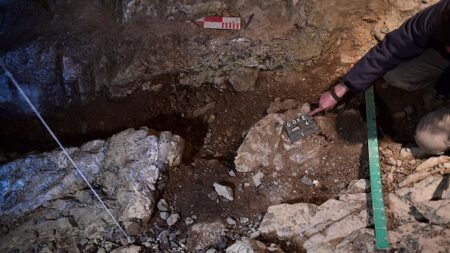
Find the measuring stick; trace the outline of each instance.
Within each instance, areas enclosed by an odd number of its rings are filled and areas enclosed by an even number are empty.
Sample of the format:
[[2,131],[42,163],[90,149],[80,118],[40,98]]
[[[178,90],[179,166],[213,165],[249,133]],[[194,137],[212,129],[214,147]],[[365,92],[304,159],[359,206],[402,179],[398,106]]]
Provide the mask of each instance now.
[[389,248],[388,233],[387,234],[386,220],[383,197],[382,188],[380,168],[378,146],[377,132],[376,115],[374,93],[373,86],[367,90],[365,94],[368,137],[368,148],[370,172],[370,182],[372,198],[373,214],[375,229],[376,248],[380,250],[384,250]]

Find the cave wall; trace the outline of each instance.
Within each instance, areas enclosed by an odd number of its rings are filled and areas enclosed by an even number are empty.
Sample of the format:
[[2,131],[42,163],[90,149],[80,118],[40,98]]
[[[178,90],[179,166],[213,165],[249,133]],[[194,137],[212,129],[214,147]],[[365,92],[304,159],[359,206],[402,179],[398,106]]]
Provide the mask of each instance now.
[[[21,1],[7,0],[0,3],[1,20],[0,37],[0,59],[12,72],[35,104],[42,111],[82,104],[98,96],[123,97],[139,90],[151,90],[157,85],[212,85],[220,90],[226,87],[230,76],[239,75],[241,68],[250,68],[257,72],[281,69],[292,69],[293,74],[306,65],[313,65],[318,58],[329,58],[332,53],[340,58],[342,65],[347,68],[388,32],[394,29],[415,12],[438,1],[400,0],[313,0],[262,1],[244,0],[212,1],[192,0],[178,1],[125,0],[119,1],[63,1],[49,0]],[[244,20],[252,14],[254,18],[247,28],[239,31],[223,31],[205,30],[196,26],[191,20],[207,15],[241,16]],[[23,114],[29,111],[5,76],[0,74],[0,108],[4,113]]]

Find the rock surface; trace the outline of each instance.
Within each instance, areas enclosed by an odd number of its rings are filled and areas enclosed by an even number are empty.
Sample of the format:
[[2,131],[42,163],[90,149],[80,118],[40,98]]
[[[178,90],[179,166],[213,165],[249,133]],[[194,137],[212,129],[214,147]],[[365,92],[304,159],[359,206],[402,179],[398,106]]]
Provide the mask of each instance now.
[[[367,193],[366,183],[363,179],[352,182],[346,191],[337,199],[331,199],[319,206],[307,203],[283,204],[269,207],[259,228],[264,238],[273,240],[277,239],[292,242],[303,248],[308,252],[376,252],[374,246],[374,236],[371,221],[372,217],[367,213],[370,206],[370,199]],[[426,178],[410,187],[399,188],[395,193],[389,193],[389,201],[387,205],[387,212],[392,214],[400,224],[398,228],[394,228],[389,231],[391,248],[407,252],[446,252],[450,250],[450,244],[446,238],[450,234],[449,215],[448,176],[439,176],[428,174]]]
[[[249,0],[224,2],[220,1],[147,1],[127,0],[107,2],[99,0],[89,1],[54,1],[30,4],[26,1],[8,0],[1,2],[5,25],[0,28],[1,51],[6,53],[0,58],[17,78],[36,105],[44,109],[86,102],[101,94],[116,97],[126,96],[138,90],[147,90],[161,84],[158,77],[170,74],[182,84],[196,86],[206,83],[222,86],[227,78],[237,91],[252,90],[260,70],[274,70],[282,68],[302,68],[302,64],[313,60],[334,50],[343,64],[355,63],[376,41],[373,36],[381,40],[386,33],[395,29],[410,15],[438,1],[390,1],[384,5],[382,1],[334,0],[275,2],[266,0],[254,2]],[[198,27],[189,21],[210,14],[220,15],[225,11],[234,16],[247,17],[254,13],[254,18],[247,29],[236,32],[216,33]],[[18,111],[20,103],[17,92],[8,85],[5,76],[0,75],[0,108]],[[148,33],[136,32],[146,28]]]
[[[4,229],[0,241],[0,251],[7,252],[16,249],[27,252],[33,247],[44,247],[36,245],[54,244],[61,249],[77,249],[78,242],[83,239],[94,240],[104,238],[104,233],[111,233],[116,227],[60,150],[47,153],[31,155],[0,166],[0,220]],[[168,154],[174,154],[181,157],[183,149],[174,149],[172,144],[164,150],[160,149],[167,143],[180,142],[179,137],[168,132],[162,133],[161,136],[172,136],[166,140],[150,134],[148,129],[143,128],[138,130],[129,129],[119,133],[106,140],[95,140],[87,143],[78,148],[68,148],[69,152],[90,183],[94,186],[129,234],[140,234],[152,215],[155,204],[153,192],[161,170],[168,165]]]

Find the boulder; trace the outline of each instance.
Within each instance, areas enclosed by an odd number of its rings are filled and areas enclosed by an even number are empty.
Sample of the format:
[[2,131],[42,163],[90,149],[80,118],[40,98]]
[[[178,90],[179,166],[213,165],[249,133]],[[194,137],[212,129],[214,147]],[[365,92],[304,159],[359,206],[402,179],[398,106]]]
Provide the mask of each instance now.
[[304,203],[292,204],[283,204],[269,207],[267,212],[259,228],[261,234],[265,237],[283,240],[289,240],[294,242],[305,249],[312,249],[318,247],[322,244],[344,238],[358,229],[367,227],[370,223],[366,208],[367,198],[366,194],[362,193],[361,194],[343,195],[339,200],[331,199],[319,206]]
[[[352,181],[344,192],[362,192],[354,194],[343,193],[338,199],[330,199],[320,206],[304,203],[278,205],[269,207],[267,212],[259,228],[263,237],[267,239],[288,241],[295,244],[309,252],[376,252],[374,245],[374,235],[368,210],[370,199],[365,192],[364,180]],[[415,184],[411,187],[406,187],[399,189],[394,193],[389,193],[386,207],[388,215],[392,213],[399,226],[388,231],[391,249],[406,252],[446,252],[450,250],[450,244],[447,239],[450,234],[449,225],[450,202],[447,194],[448,176],[428,175],[425,179]],[[427,220],[426,224],[419,222]],[[354,187],[358,185],[362,187]]]
[[[76,246],[80,239],[92,240],[101,238],[116,227],[96,198],[92,195],[84,182],[61,151],[53,151],[47,153],[30,155],[0,166],[0,223],[5,226],[7,233],[0,236],[0,251],[5,252],[15,249],[26,252],[37,243],[49,243],[54,241],[57,247]],[[130,235],[140,234],[152,215],[155,204],[153,192],[161,170],[168,165],[167,153],[172,153],[181,157],[182,149],[169,148],[170,152],[160,152],[159,137],[150,134],[147,128],[137,130],[129,129],[119,133],[106,140],[95,140],[87,143],[78,148],[68,148],[68,152],[85,175],[90,184],[94,186],[114,215],[119,220]],[[178,136],[170,134],[169,143],[180,141]]]
[[297,165],[309,159],[313,159],[318,153],[319,145],[308,145],[308,141],[303,140],[292,144],[286,133],[283,132],[285,120],[308,113],[307,108],[303,109],[291,110],[283,114],[269,114],[254,125],[248,132],[243,142],[237,151],[237,155],[234,160],[237,172],[248,172],[255,171],[262,167],[273,167],[277,170],[281,170],[288,165],[286,161]]

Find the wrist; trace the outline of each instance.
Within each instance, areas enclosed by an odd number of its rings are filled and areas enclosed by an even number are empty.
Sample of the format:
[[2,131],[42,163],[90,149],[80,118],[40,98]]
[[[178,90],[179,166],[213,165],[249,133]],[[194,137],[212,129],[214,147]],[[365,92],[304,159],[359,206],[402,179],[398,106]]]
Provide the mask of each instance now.
[[343,83],[339,83],[332,88],[333,89],[334,89],[335,94],[339,97],[343,97],[347,92],[349,90],[347,86],[346,87]]

